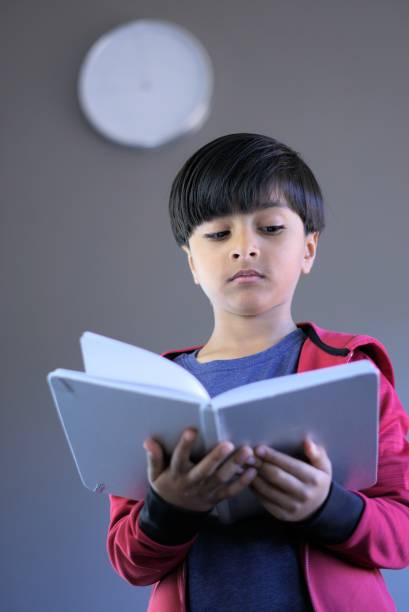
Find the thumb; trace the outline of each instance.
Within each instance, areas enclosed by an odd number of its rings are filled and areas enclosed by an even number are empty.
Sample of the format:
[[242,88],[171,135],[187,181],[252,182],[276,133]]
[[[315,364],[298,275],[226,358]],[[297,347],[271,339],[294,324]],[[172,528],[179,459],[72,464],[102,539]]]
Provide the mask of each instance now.
[[155,481],[165,468],[165,462],[164,453],[162,448],[160,444],[156,442],[151,439],[144,440],[143,446],[147,452],[148,476],[149,482],[151,483]]
[[324,447],[315,443],[311,438],[306,438],[304,442],[304,447],[308,458],[313,466],[319,469],[332,476],[332,464]]

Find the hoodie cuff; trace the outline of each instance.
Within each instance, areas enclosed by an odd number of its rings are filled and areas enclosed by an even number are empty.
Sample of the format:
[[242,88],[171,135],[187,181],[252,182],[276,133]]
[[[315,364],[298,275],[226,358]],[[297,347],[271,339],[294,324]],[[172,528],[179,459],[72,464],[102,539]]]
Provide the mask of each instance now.
[[361,497],[353,492],[348,490],[333,480],[327,497],[325,501],[309,519],[302,521],[291,523],[291,529],[308,539],[316,539],[329,544],[336,544],[344,542],[350,537],[357,526],[363,512],[365,504]]
[[153,540],[164,545],[179,545],[187,542],[193,538],[199,532],[211,510],[202,512],[189,510],[176,506],[168,502],[158,495],[154,489],[150,486],[145,500],[138,518],[139,526],[144,533]]

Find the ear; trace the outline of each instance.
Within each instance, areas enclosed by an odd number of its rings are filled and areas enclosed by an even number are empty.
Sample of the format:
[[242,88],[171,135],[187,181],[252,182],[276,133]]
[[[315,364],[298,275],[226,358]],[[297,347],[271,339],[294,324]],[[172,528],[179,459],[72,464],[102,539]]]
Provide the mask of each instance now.
[[316,254],[319,236],[319,232],[310,232],[305,238],[305,242],[304,255],[302,265],[302,273],[309,274],[313,266]]
[[189,246],[185,245],[182,245],[181,248],[187,255],[188,259],[188,263],[193,276],[194,282],[195,284],[199,284],[199,281],[197,280],[194,265],[193,259],[191,253]]

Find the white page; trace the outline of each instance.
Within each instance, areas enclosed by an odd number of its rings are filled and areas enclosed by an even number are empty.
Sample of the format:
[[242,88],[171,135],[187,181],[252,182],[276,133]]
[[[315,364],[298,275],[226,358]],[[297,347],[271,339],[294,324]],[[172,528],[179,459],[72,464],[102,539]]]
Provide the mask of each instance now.
[[89,375],[168,388],[193,394],[203,399],[210,399],[206,389],[195,376],[179,365],[168,359],[148,350],[117,340],[88,331],[82,334],[80,341],[85,370]]
[[270,397],[291,391],[306,389],[328,382],[347,379],[365,373],[377,372],[377,368],[368,360],[361,361],[337,365],[304,372],[296,373],[268,379],[261,380],[228,390],[216,396],[212,400],[212,409],[218,410],[248,402]]
[[[374,485],[377,477],[379,402],[379,372],[372,363],[366,360],[347,364],[343,364],[257,382],[225,392],[212,400],[218,416],[217,423],[218,438],[231,440],[237,446],[246,445],[253,446],[264,443],[284,453],[296,456],[302,450],[302,442],[307,435],[325,447],[332,463],[333,478],[347,488],[362,489]],[[233,498],[217,505],[218,515],[222,521],[227,522],[261,512],[258,501],[250,489],[245,489]]]
[[[169,455],[177,443],[181,433],[186,426],[193,426],[200,432],[201,424],[202,400],[195,395],[160,387],[91,376],[85,373],[60,368],[49,373],[47,377],[61,423],[83,483],[89,490],[101,492],[106,489],[113,494],[138,499],[145,497],[148,485],[146,452],[142,445],[145,439],[152,436],[159,441]],[[200,434],[195,441],[192,454],[201,456],[206,451]]]
[[93,384],[106,389],[117,389],[127,391],[135,392],[165,399],[185,401],[192,402],[201,406],[202,399],[198,397],[196,393],[192,394],[186,391],[179,389],[173,389],[160,385],[152,385],[145,383],[135,382],[127,380],[127,381],[96,376],[83,372],[60,368],[48,373],[47,380],[58,379],[63,383],[67,390],[71,390],[70,385],[70,380],[87,383],[88,384]]

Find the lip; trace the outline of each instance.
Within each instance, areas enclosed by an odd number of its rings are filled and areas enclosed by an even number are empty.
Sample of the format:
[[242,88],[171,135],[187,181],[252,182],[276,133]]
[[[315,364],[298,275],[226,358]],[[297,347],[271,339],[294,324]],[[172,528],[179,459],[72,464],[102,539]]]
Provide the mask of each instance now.
[[262,277],[259,275],[249,275],[243,276],[245,275],[239,275],[232,279],[234,281],[232,282],[241,283],[252,283],[257,282],[263,280],[264,277]]
[[252,269],[245,269],[238,271],[234,276],[229,279],[232,280],[251,280],[253,281],[262,278],[264,278],[264,276],[256,270]]

